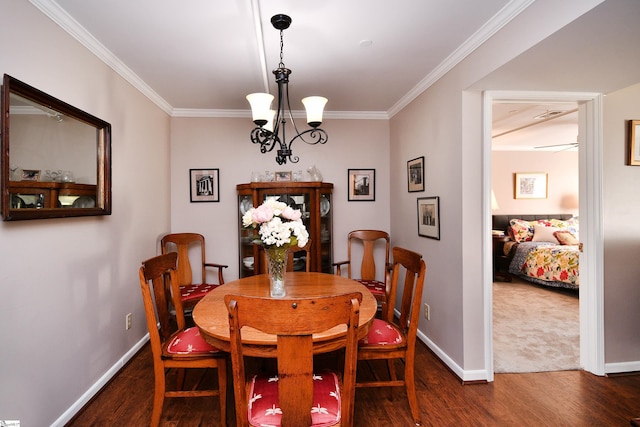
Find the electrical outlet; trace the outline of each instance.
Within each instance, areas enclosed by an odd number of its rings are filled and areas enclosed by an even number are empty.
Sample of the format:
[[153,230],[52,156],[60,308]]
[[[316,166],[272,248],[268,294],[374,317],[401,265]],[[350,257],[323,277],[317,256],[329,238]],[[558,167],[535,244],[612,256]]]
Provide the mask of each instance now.
[[424,305],[424,316],[426,320],[430,320],[430,308],[428,304],[426,302]]
[[125,320],[126,322],[126,326],[125,324],[126,330],[127,330],[131,329],[132,325],[132,313],[128,313]]

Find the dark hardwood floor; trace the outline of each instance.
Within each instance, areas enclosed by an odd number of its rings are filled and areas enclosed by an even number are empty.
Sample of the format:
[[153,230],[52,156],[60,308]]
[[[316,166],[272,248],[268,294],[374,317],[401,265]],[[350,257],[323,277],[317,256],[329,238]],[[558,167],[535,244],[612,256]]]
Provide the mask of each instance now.
[[[530,374],[497,374],[493,383],[471,384],[464,385],[423,344],[419,342],[416,361],[418,396],[422,409],[422,418],[424,426],[629,426],[631,419],[640,416],[640,374],[635,374],[600,377],[580,371],[551,372]],[[106,426],[147,426],[152,410],[153,376],[150,348],[147,344],[100,393],[67,425],[71,427]],[[397,388],[391,393],[388,389],[357,389],[355,415],[355,427],[392,427],[413,425],[403,389]],[[161,424],[166,427],[220,426],[217,398],[194,398],[190,399],[166,399]],[[368,375],[367,365],[360,364],[358,374]],[[205,380],[215,381],[215,375],[206,374]],[[230,426],[236,425],[230,420]]]

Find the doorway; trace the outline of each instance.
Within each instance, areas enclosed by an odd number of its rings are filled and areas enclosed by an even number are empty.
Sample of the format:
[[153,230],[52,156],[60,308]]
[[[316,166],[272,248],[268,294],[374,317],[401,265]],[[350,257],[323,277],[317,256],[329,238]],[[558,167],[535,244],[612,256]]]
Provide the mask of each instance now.
[[589,93],[521,92],[490,91],[484,94],[483,109],[483,122],[485,131],[483,137],[483,157],[486,168],[483,175],[485,205],[483,223],[485,227],[485,240],[484,263],[486,272],[484,283],[486,368],[488,380],[493,381],[494,372],[493,361],[493,299],[492,292],[493,288],[491,238],[491,184],[492,162],[491,149],[492,109],[494,102],[513,102],[517,101],[533,103],[552,102],[574,102],[578,104],[580,145],[579,162],[580,238],[583,248],[580,258],[580,365],[585,371],[604,376],[603,304],[603,275],[601,187],[602,142],[601,127],[601,112],[602,98],[600,94]]
[[[577,284],[580,276],[570,266],[579,264],[577,246],[565,246],[554,252],[555,263],[551,264],[547,255],[531,258],[539,261],[528,273],[534,275],[541,270],[545,273],[535,277],[510,274],[507,270],[517,247],[522,254],[531,245],[547,245],[549,241],[558,242],[550,228],[537,229],[531,239],[545,243],[524,243],[516,245],[506,232],[500,235],[508,224],[506,217],[531,219],[531,215],[547,218],[562,219],[579,216],[578,205],[579,183],[578,104],[574,102],[531,102],[514,100],[510,101],[494,101],[492,109],[492,185],[492,215],[499,220],[494,223],[497,232],[492,231],[496,272],[493,285],[493,325],[494,373],[522,373],[581,369],[579,358],[579,302]],[[518,179],[514,182],[514,173],[524,182],[543,177],[546,185],[540,187],[535,197],[525,193],[516,196]],[[567,266],[562,277],[553,273],[554,268],[562,264]],[[578,219],[561,224],[575,227]],[[515,259],[524,261],[519,252]]]

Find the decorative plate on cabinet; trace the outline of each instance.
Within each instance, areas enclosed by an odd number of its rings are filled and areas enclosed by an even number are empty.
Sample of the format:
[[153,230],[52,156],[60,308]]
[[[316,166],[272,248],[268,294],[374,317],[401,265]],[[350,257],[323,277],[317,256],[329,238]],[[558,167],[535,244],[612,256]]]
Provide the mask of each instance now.
[[323,217],[327,215],[330,210],[330,203],[328,199],[323,195],[320,200],[320,212]]
[[241,214],[244,215],[247,211],[253,207],[252,199],[248,197],[244,197],[240,203],[239,209]]

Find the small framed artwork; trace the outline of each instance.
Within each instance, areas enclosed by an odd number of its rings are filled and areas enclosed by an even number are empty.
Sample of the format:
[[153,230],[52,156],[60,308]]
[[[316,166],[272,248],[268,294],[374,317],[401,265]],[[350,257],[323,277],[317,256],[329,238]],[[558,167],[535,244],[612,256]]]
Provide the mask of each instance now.
[[292,172],[290,171],[279,171],[275,172],[275,181],[282,181],[280,182],[292,181]]
[[39,170],[23,169],[22,172],[21,180],[24,181],[39,181],[41,171]]
[[640,165],[640,120],[629,120],[628,139],[628,165]]
[[534,173],[514,173],[514,199],[543,199],[547,198],[547,192],[548,186],[547,177],[547,173],[538,172]]
[[219,169],[190,169],[190,202],[219,202]]
[[348,201],[375,201],[375,169],[348,169]]
[[407,170],[408,188],[408,192],[415,192],[424,191],[425,188],[424,183],[424,178],[425,174],[424,167],[424,156],[407,161]]
[[418,232],[419,236],[440,240],[439,204],[439,198],[437,195],[432,197],[417,198]]

